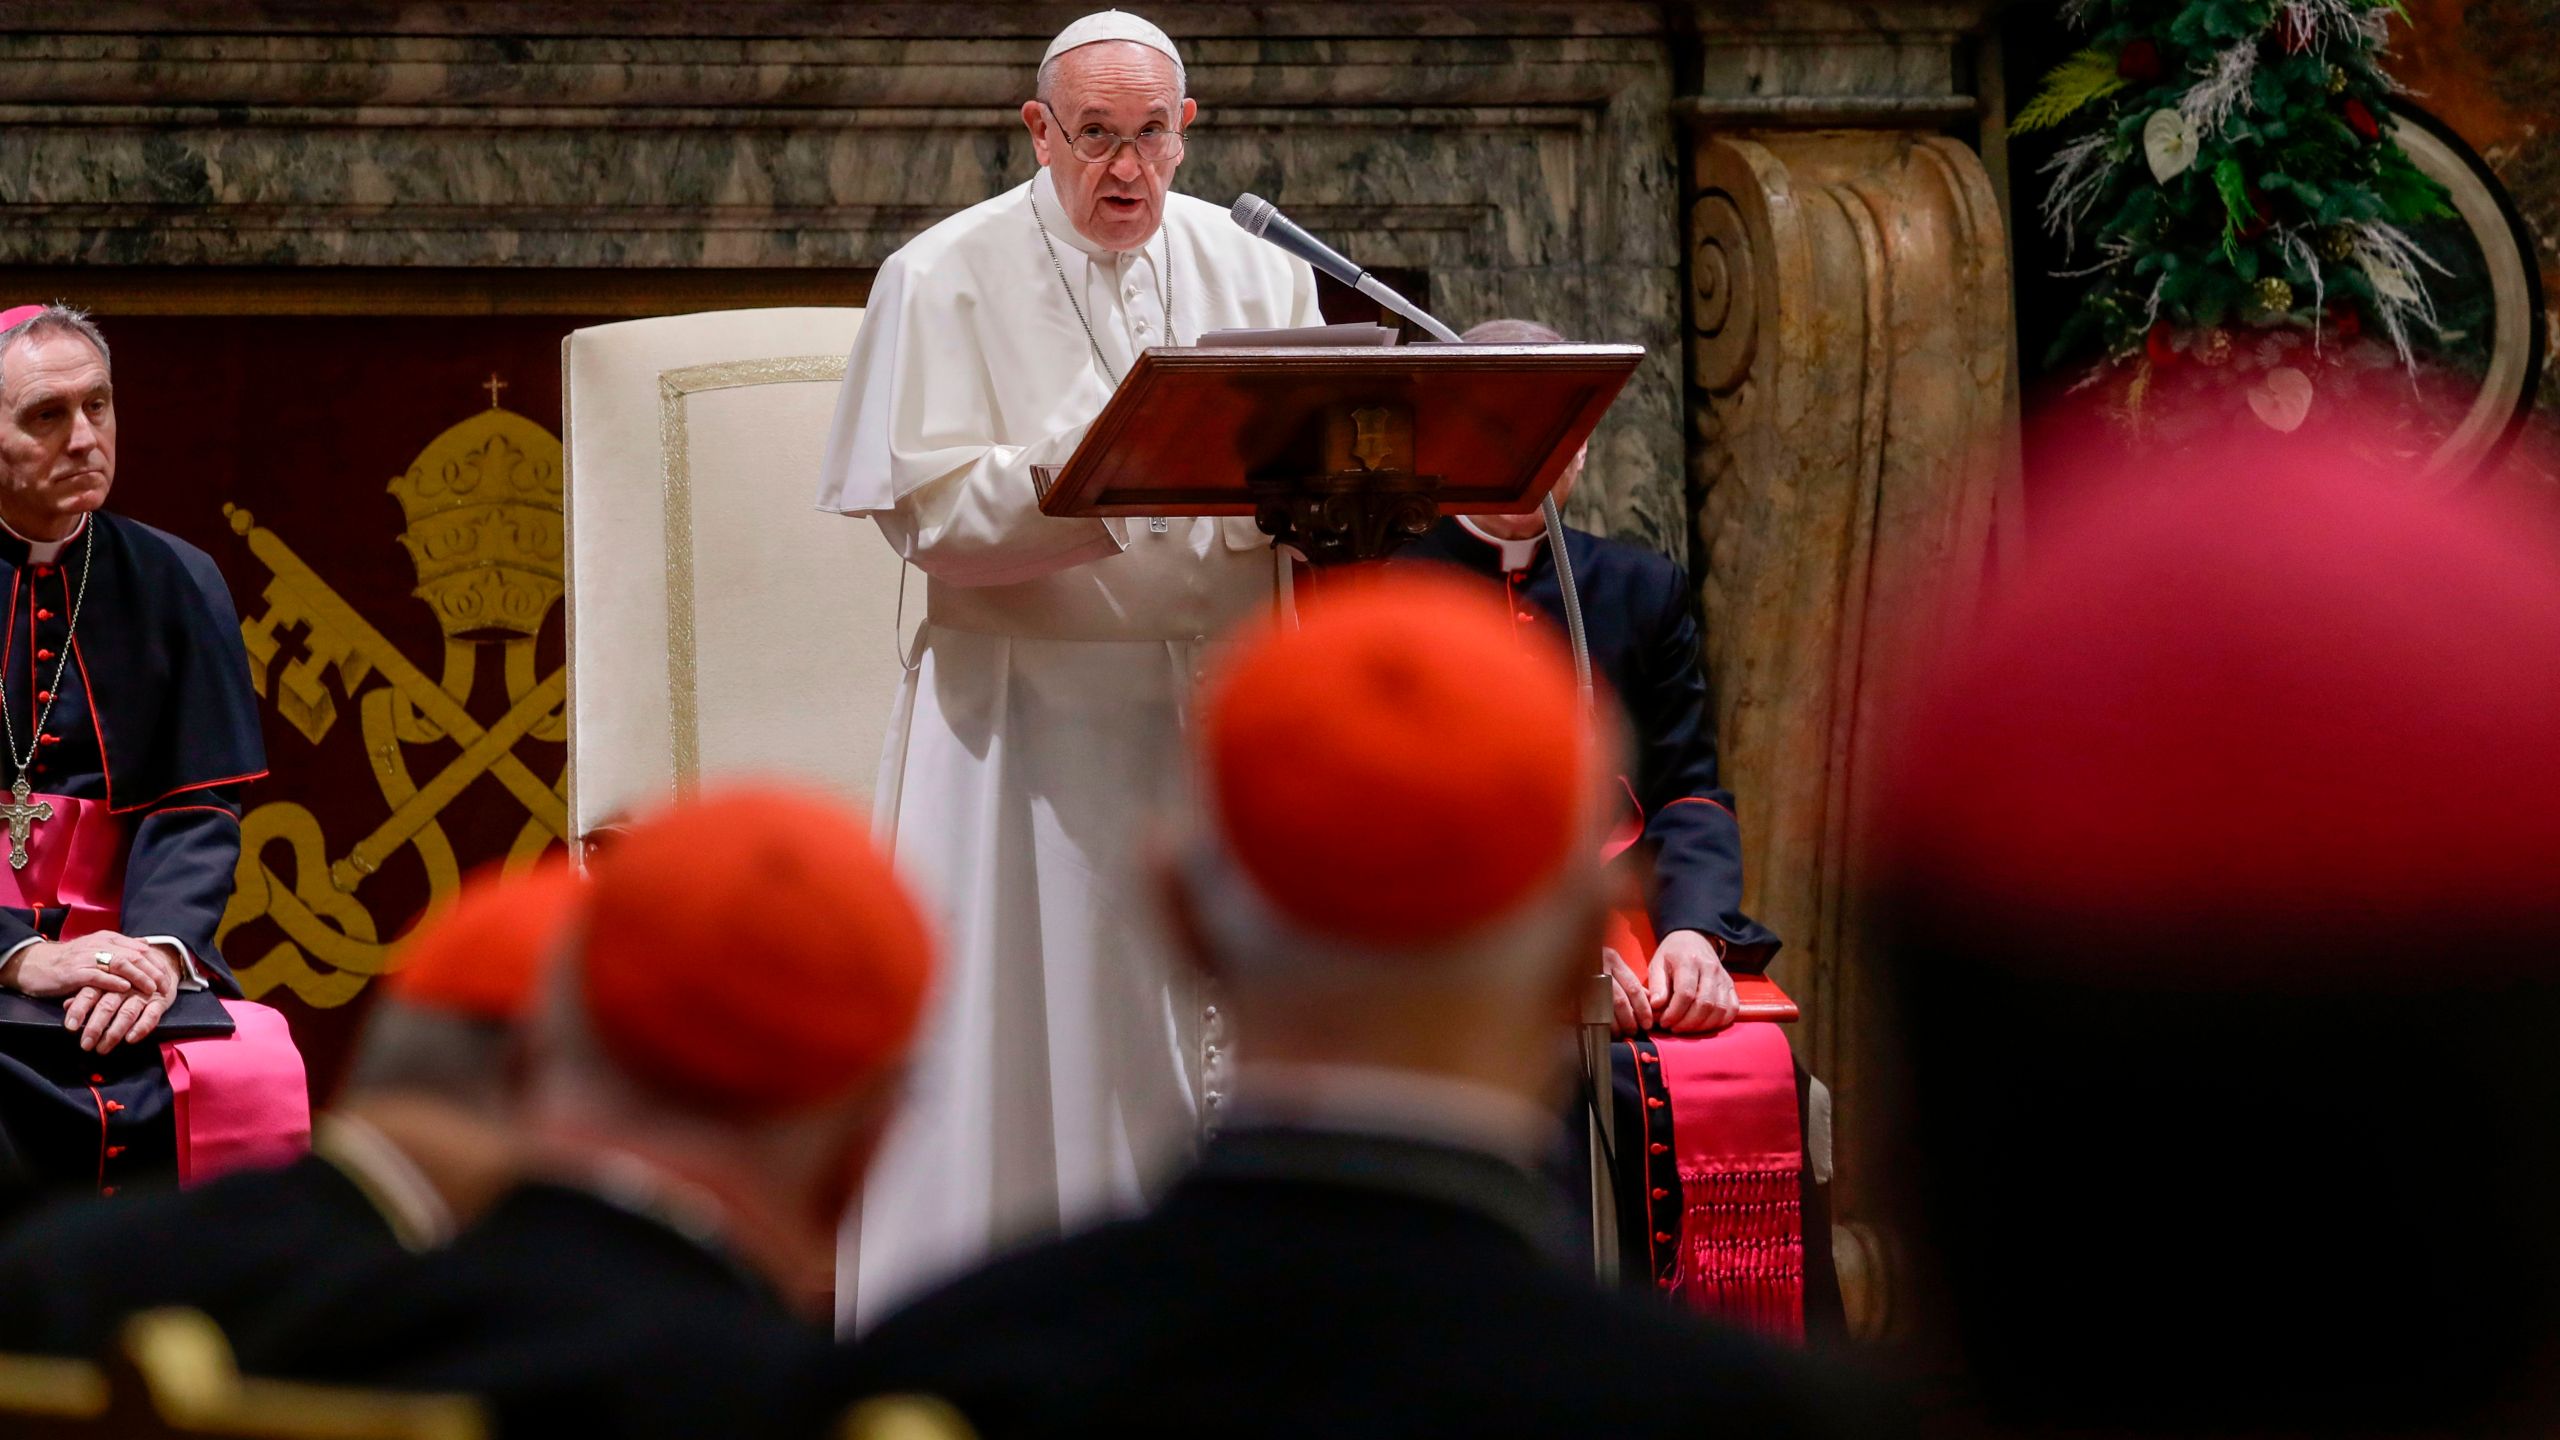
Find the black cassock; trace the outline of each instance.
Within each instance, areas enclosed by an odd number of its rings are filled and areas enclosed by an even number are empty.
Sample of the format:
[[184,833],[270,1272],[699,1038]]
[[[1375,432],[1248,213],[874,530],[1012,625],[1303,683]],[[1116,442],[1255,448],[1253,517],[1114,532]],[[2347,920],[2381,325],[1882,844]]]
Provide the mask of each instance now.
[[[1740,833],[1730,795],[1718,784],[1718,760],[1702,665],[1702,636],[1683,567],[1654,552],[1567,527],[1566,531],[1595,679],[1617,695],[1636,737],[1637,773],[1630,779],[1652,865],[1646,897],[1656,936],[1688,928],[1723,940],[1727,968],[1736,973],[1764,973],[1781,944],[1777,935],[1743,914]],[[1502,549],[1455,520],[1444,520],[1397,558],[1456,566],[1504,587],[1519,622],[1562,625],[1561,587],[1543,542],[1523,569],[1505,569]],[[1676,1156],[1627,1150],[1617,1157],[1621,1270],[1631,1285],[1652,1283],[1656,1257],[1644,1238],[1680,1208]],[[1842,1325],[1830,1240],[1828,1195],[1808,1164],[1803,1182],[1807,1323],[1815,1332],[1836,1333]],[[1638,1061],[1652,1041],[1612,1046],[1619,1134],[1640,1133],[1644,1105],[1653,1097]],[[1577,1110],[1553,1167],[1554,1178],[1587,1212],[1588,1169]],[[1811,1076],[1798,1064],[1798,1123],[1803,1125]]]
[[[21,755],[34,735],[29,782],[35,793],[104,802],[120,827],[126,850],[118,930],[138,938],[169,937],[185,947],[212,992],[237,998],[240,989],[214,945],[215,929],[232,892],[239,851],[242,786],[266,773],[257,704],[234,606],[214,561],[197,547],[138,522],[100,511],[49,565],[31,563],[28,543],[0,530],[0,669]],[[123,1045],[104,1055],[81,1052],[72,1032],[0,1024],[0,1208],[50,1189],[105,1191],[170,1175],[174,1166],[172,1099],[157,1040]],[[0,954],[32,938],[62,939],[68,909],[0,907]],[[59,672],[59,689],[40,733],[36,724]],[[80,596],[84,549],[92,544],[86,593]]]
[[[1691,929],[1724,942],[1726,967],[1737,973],[1762,973],[1780,946],[1778,937],[1743,913],[1740,835],[1730,795],[1718,785],[1716,746],[1701,665],[1702,642],[1684,572],[1676,563],[1654,552],[1570,528],[1566,531],[1595,679],[1616,694],[1637,738],[1636,775],[1629,777],[1652,864],[1647,904],[1657,937]],[[1562,624],[1561,586],[1543,543],[1523,570],[1505,570],[1500,549],[1454,520],[1445,520],[1396,558],[1458,566],[1505,588],[1520,623]]]

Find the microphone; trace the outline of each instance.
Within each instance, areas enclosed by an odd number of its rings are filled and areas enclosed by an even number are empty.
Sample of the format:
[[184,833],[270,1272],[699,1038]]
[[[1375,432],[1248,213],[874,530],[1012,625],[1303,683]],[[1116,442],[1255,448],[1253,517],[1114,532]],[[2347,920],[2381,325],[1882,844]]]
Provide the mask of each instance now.
[[1247,233],[1272,244],[1393,311],[1415,322],[1441,341],[1456,343],[1460,337],[1449,327],[1281,214],[1271,202],[1249,192],[1238,197],[1230,216]]

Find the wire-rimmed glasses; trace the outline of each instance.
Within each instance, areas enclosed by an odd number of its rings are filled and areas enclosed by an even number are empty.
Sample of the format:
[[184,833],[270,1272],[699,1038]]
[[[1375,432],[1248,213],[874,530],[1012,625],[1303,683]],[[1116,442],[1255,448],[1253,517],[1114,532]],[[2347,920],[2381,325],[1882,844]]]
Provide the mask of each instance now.
[[[1180,160],[1184,152],[1185,137],[1182,131],[1150,126],[1134,136],[1121,134],[1090,124],[1067,136],[1070,152],[1087,164],[1109,163],[1124,145],[1132,147],[1143,162],[1154,164]],[[1067,130],[1054,109],[1042,100],[1041,104],[1061,133]]]

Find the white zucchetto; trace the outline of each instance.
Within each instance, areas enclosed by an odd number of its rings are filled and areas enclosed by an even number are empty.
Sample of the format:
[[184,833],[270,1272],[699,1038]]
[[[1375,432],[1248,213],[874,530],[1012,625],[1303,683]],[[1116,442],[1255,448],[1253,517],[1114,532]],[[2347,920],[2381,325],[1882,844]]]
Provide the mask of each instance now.
[[1067,51],[1098,42],[1118,40],[1135,42],[1164,54],[1179,66],[1183,62],[1171,38],[1157,26],[1132,13],[1109,10],[1088,15],[1071,23],[1056,36],[1041,59],[1043,67]]

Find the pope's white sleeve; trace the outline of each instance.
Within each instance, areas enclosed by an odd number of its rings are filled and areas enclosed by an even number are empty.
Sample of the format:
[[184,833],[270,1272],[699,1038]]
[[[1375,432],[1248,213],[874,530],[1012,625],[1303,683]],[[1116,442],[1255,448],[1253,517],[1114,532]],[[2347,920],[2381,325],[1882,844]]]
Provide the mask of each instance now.
[[1021,446],[985,442],[996,408],[982,356],[967,352],[968,338],[958,317],[919,314],[904,267],[895,256],[879,273],[848,363],[817,501],[821,509],[875,518],[887,540],[908,560],[940,579],[960,585],[1009,584],[1116,554],[1127,544],[1122,521],[1053,518],[1039,512],[1033,465],[1063,465],[1085,434],[1083,426]]

